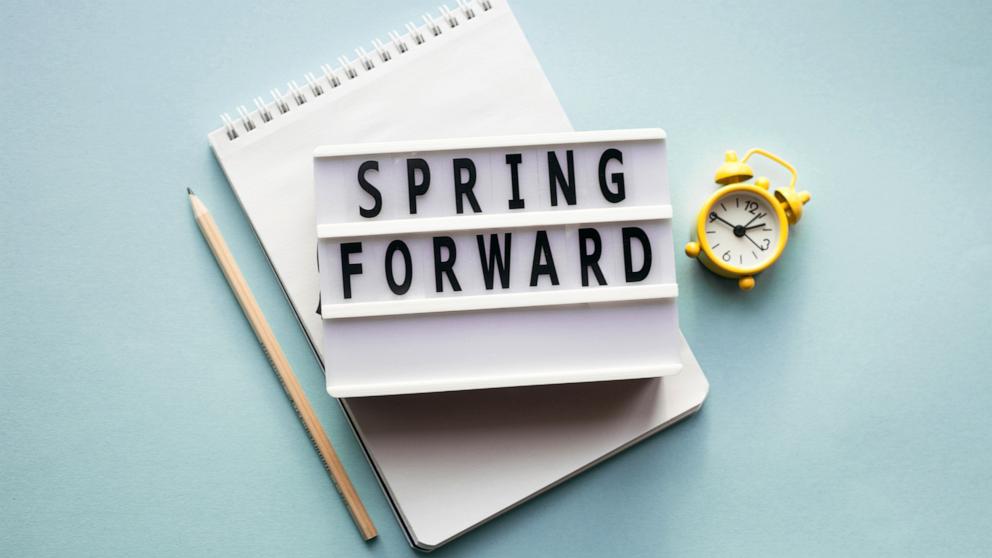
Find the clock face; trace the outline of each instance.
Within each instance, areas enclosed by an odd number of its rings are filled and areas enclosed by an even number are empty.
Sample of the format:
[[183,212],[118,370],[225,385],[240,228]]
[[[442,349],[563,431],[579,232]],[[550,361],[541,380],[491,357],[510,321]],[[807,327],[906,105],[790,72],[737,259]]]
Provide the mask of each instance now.
[[778,252],[778,245],[782,225],[777,212],[764,197],[753,193],[735,191],[718,198],[712,205],[706,218],[704,240],[717,260],[744,270],[762,268],[772,260]]

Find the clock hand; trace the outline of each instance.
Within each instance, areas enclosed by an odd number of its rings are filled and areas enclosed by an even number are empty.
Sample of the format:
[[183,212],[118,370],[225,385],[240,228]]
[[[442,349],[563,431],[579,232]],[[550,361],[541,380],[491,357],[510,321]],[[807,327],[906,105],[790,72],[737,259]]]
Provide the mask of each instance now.
[[719,216],[714,212],[711,212],[710,216],[712,221],[712,219],[714,219],[722,221],[722,222],[731,227],[735,227],[736,226],[727,221]]
[[744,236],[753,244],[758,248],[763,251],[765,250],[748,235],[745,232]]
[[763,215],[758,214],[760,215],[756,215],[749,220],[744,226],[747,229],[752,222]]
[[756,228],[764,227],[767,224],[763,223],[760,223],[755,225],[749,226],[745,226],[745,230],[748,230]]

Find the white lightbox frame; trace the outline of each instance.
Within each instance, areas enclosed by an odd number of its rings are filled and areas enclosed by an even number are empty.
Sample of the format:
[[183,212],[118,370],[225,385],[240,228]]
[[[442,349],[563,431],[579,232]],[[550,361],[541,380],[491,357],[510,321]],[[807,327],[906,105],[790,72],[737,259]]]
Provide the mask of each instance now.
[[[327,390],[335,398],[655,377],[678,373],[681,368],[671,216],[667,177],[665,134],[660,128],[380,143],[320,147],[314,152],[317,229]],[[579,226],[603,228],[603,238],[618,239],[617,226],[644,226],[651,236],[652,274],[645,283],[579,286],[575,281],[575,263],[563,271],[565,284],[554,287],[518,287],[505,291],[472,292],[481,275],[468,273],[462,281],[469,286],[466,293],[414,293],[396,297],[382,286],[381,293],[366,289],[354,300],[340,296],[340,259],[335,260],[335,248],[343,242],[361,241],[370,245],[364,266],[370,272],[359,280],[372,281],[376,243],[438,235],[463,236],[495,232],[525,235],[537,229],[552,231],[556,260]],[[593,202],[542,208],[538,199],[526,200],[531,208],[511,209],[490,204],[482,213],[446,214],[435,199],[421,215],[400,215],[388,211],[373,218],[358,218],[352,206],[370,200],[358,187],[354,175],[340,170],[358,160],[381,160],[384,170],[408,157],[439,158],[462,156],[484,157],[516,150],[577,150],[580,167],[588,167],[581,150],[599,146],[620,147],[625,159],[611,170],[623,170],[630,199],[611,205],[589,195],[589,177],[575,177],[575,188]],[[413,266],[433,257],[414,247]],[[485,200],[496,186],[489,182],[479,190]],[[618,272],[614,268],[605,274],[614,280]],[[615,253],[610,265],[619,266]],[[547,169],[540,179],[549,181]],[[527,179],[537,185],[536,174]]]

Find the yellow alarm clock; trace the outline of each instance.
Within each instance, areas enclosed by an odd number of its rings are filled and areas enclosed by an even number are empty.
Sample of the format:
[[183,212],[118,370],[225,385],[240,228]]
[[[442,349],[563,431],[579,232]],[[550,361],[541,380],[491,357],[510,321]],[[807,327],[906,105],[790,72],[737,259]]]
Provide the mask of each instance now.
[[[741,290],[751,290],[755,284],[754,276],[771,266],[782,254],[788,239],[788,226],[801,220],[804,205],[811,199],[809,192],[796,192],[797,173],[791,165],[777,156],[764,150],[755,148],[746,152],[740,161],[735,151],[726,151],[724,162],[715,174],[715,181],[722,186],[702,206],[692,231],[692,240],[685,247],[686,254],[699,260],[706,267],[718,275],[737,279]],[[761,176],[751,184],[744,183],[754,177],[754,172],[746,163],[752,155],[762,155],[785,167],[792,174],[788,187],[771,191],[770,180]]]

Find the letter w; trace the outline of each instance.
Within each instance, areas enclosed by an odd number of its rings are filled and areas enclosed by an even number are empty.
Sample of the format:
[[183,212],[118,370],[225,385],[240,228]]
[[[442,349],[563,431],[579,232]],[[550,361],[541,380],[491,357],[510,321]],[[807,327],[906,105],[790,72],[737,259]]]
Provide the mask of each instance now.
[[509,287],[510,267],[511,233],[504,233],[504,244],[501,252],[497,234],[490,234],[490,251],[486,253],[484,235],[476,235],[484,279],[487,290],[492,290],[494,286],[494,272],[497,268],[500,278],[501,288],[505,289]]

